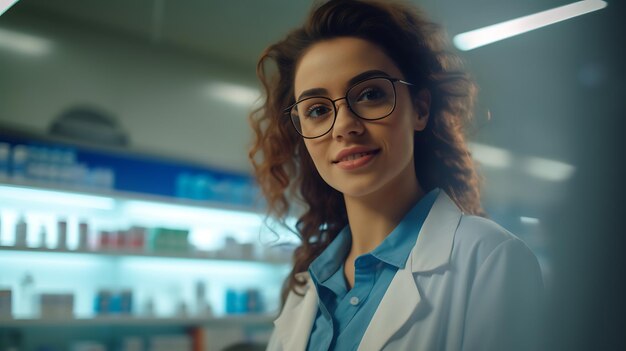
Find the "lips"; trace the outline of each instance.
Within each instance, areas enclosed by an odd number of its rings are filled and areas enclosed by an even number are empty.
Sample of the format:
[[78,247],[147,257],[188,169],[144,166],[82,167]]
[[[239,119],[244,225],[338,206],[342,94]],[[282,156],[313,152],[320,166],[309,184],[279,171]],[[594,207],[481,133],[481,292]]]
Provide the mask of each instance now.
[[376,154],[381,150],[379,149],[367,147],[353,147],[345,149],[338,153],[334,160],[331,162],[334,164],[345,162],[353,161],[360,158]]

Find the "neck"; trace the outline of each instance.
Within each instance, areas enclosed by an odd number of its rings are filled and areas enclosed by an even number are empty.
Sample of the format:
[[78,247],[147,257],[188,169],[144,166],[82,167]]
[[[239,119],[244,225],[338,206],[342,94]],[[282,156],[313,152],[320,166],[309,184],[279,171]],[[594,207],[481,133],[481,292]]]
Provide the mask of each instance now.
[[356,198],[344,196],[348,219],[352,235],[352,246],[348,258],[354,259],[360,255],[371,251],[381,244],[382,242],[399,223],[407,212],[423,197],[424,193],[416,178],[414,177],[405,184],[396,184],[368,196]]

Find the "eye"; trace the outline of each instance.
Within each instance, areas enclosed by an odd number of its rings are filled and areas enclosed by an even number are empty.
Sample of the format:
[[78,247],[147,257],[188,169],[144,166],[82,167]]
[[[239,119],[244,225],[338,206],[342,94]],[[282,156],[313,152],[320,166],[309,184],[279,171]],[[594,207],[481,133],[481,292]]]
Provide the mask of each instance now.
[[379,101],[385,99],[386,95],[385,90],[375,86],[371,86],[373,87],[368,87],[363,90],[357,97],[356,101],[357,103],[364,102],[374,102]]
[[309,118],[314,119],[328,116],[332,111],[332,110],[329,106],[322,104],[317,103],[319,104],[314,104],[306,108],[304,115],[305,118]]

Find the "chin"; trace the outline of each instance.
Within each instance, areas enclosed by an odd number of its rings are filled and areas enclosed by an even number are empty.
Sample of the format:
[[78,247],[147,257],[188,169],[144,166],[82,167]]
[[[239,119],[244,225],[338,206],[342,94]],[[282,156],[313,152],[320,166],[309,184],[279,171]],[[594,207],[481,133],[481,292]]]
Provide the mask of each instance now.
[[345,196],[356,198],[366,196],[372,193],[376,190],[375,185],[368,182],[360,181],[347,181],[342,184],[330,185],[335,189],[340,192]]

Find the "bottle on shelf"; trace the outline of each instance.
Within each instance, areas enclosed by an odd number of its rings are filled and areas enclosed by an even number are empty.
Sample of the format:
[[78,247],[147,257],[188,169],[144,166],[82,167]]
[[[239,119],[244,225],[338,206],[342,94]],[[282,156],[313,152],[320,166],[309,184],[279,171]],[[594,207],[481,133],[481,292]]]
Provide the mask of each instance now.
[[187,304],[185,301],[184,301],[181,300],[176,303],[175,314],[176,317],[181,318],[188,317],[189,311]]
[[57,222],[57,249],[63,250],[67,250],[67,221],[64,219],[62,219]]
[[15,246],[18,247],[26,247],[27,245],[27,223],[24,216],[22,215],[21,215],[16,224],[15,231]]
[[42,225],[40,228],[38,239],[38,244],[40,248],[47,248],[47,234],[46,227]]
[[30,272],[26,272],[20,281],[20,291],[19,295],[20,303],[20,308],[22,316],[26,318],[30,318],[34,317],[35,313],[35,305],[34,307],[35,299],[35,291],[34,293],[35,284],[33,276]]
[[146,317],[154,317],[155,315],[155,302],[153,297],[149,296],[148,296],[143,303],[141,314],[145,316]]
[[11,289],[4,288],[0,287],[0,319],[8,319],[12,318],[13,309],[12,304],[12,297],[13,293]]
[[212,315],[212,310],[211,306],[206,299],[206,285],[202,280],[197,280],[195,286],[195,312],[198,316],[203,317],[208,317]]
[[6,181],[9,177],[9,169],[10,161],[11,145],[4,142],[0,142],[0,181]]
[[79,234],[78,249],[81,250],[87,250],[88,248],[89,232],[89,226],[87,222],[82,220],[79,224]]

